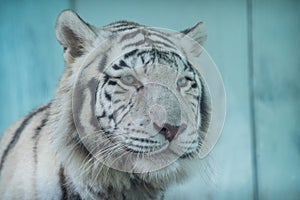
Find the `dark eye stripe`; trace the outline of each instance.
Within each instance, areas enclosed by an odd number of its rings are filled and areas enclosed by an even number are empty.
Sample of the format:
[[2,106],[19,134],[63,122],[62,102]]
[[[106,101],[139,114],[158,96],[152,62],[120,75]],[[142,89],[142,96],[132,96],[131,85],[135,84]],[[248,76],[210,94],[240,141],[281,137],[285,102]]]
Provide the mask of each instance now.
[[108,85],[116,85],[118,83],[116,81],[110,80],[109,79]]

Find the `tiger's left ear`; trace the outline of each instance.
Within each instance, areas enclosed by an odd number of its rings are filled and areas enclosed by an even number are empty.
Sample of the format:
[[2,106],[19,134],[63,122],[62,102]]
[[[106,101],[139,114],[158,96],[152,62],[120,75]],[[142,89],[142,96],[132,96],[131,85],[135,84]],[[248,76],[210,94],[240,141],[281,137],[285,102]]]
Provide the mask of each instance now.
[[83,55],[92,44],[92,43],[96,38],[97,35],[92,26],[89,25],[80,18],[74,11],[70,10],[64,10],[58,17],[56,24],[55,30],[56,36],[60,44],[64,47],[65,51],[64,56],[67,64],[74,62],[74,59]]
[[194,26],[190,28],[186,29],[180,32],[183,34],[189,37],[197,42],[201,45],[205,44],[204,43],[207,39],[207,32],[205,26],[203,22],[199,22]]
[[207,39],[207,34],[206,29],[203,22],[199,22],[194,26],[190,28],[184,30],[180,32],[180,37],[181,45],[185,50],[187,52],[191,55],[195,57],[197,57],[202,53],[203,49],[202,47]]

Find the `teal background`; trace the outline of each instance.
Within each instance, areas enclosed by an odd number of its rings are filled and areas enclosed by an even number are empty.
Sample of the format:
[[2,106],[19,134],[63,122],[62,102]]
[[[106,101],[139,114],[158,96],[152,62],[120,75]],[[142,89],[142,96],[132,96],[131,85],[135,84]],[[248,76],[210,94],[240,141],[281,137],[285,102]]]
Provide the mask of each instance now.
[[181,30],[193,25],[200,21],[205,21],[208,31],[208,40],[205,46],[219,68],[224,80],[227,94],[227,117],[222,135],[214,150],[206,160],[210,162],[211,168],[199,169],[199,174],[183,184],[174,186],[166,195],[166,199],[226,199],[231,200],[264,199],[300,199],[300,86],[299,82],[300,72],[300,1],[258,0],[231,0],[223,1],[211,0],[189,1],[169,0],[135,1],[57,0],[48,1],[44,0],[1,0],[0,11],[0,126],[1,132],[17,119],[39,105],[44,104],[52,98],[64,65],[61,48],[55,38],[54,29],[56,17],[62,9],[71,8],[78,12],[81,17],[92,24],[101,26],[120,19],[132,20],[146,25]]

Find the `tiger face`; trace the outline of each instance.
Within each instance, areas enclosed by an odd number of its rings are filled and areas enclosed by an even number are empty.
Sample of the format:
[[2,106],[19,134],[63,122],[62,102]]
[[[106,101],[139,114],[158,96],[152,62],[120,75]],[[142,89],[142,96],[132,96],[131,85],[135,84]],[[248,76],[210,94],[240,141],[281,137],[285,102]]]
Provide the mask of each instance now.
[[148,172],[176,166],[183,162],[188,162],[195,159],[202,146],[203,142],[210,120],[210,101],[208,92],[203,79],[190,61],[190,57],[198,55],[202,52],[189,42],[183,43],[184,35],[194,39],[202,45],[206,37],[202,22],[179,34],[143,26],[135,23],[122,21],[100,28],[96,28],[83,22],[75,13],[68,12],[62,14],[58,19],[56,31],[57,37],[60,42],[65,48],[64,56],[72,77],[70,83],[73,88],[73,116],[80,140],[89,152],[101,163],[116,169],[129,172]]
[[147,50],[135,50],[130,57],[124,56],[107,68],[103,74],[97,90],[96,111],[96,115],[99,122],[104,131],[115,136],[115,141],[120,143],[129,151],[137,153],[160,153],[169,147],[182,158],[192,154],[196,152],[200,140],[198,131],[201,125],[200,101],[201,95],[201,82],[198,75],[189,64],[184,62],[178,54],[170,52],[164,52],[154,49]]

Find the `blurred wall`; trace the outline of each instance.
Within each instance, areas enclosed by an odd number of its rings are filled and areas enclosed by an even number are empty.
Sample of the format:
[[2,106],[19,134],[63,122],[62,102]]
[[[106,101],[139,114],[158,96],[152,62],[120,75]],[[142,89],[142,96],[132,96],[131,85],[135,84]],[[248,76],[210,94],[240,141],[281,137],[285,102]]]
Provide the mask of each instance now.
[[140,1],[120,1],[72,0],[66,1],[54,0],[50,1],[18,0],[2,0],[0,10],[0,128],[1,132],[17,119],[27,113],[35,107],[52,99],[59,78],[63,70],[62,50],[55,38],[54,29],[56,17],[62,9],[71,8],[77,11],[81,17],[92,24],[100,26],[122,19],[135,21],[146,25],[181,30],[193,25],[199,21],[205,21],[208,31],[208,40],[205,46],[219,68],[224,80],[227,94],[227,117],[221,138],[214,150],[204,161],[203,167],[199,170],[199,174],[184,184],[175,186],[166,194],[166,199],[300,199],[300,127],[300,85],[298,80],[300,75],[300,1],[259,0],[197,1],[164,0]]

